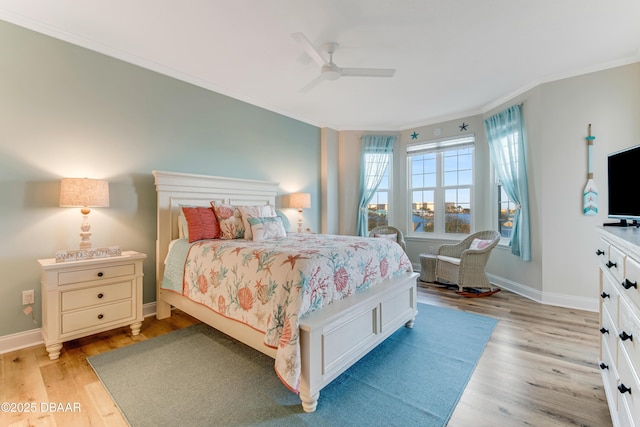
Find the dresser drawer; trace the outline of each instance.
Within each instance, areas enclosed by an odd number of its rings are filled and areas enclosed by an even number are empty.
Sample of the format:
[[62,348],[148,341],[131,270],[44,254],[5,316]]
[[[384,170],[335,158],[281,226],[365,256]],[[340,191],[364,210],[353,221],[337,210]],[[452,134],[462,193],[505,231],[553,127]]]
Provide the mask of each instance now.
[[[601,325],[600,329],[601,339],[601,349],[605,348],[612,358],[611,361],[615,362],[617,354],[617,346],[619,338],[617,329],[615,323],[611,318],[606,308],[603,308],[601,315]],[[605,357],[604,351],[601,351],[601,358]]]
[[[621,350],[622,348],[627,354],[630,361],[635,361],[634,369],[636,370],[640,369],[640,322],[631,311],[629,306],[622,299],[620,302],[619,309],[618,332],[619,336],[618,339]],[[624,335],[630,338],[624,339],[620,336]],[[618,359],[621,359],[620,350],[618,354]],[[638,394],[640,394],[640,390],[638,390]]]
[[636,309],[640,310],[640,290],[638,289],[640,281],[640,264],[634,258],[627,257],[625,267],[625,278],[624,282],[621,282],[621,289],[620,293],[627,296],[635,305]]
[[114,278],[135,275],[135,266],[134,262],[129,264],[116,265],[110,266],[106,266],[95,268],[82,269],[60,272],[58,280],[59,285],[64,285],[109,278]]
[[112,304],[98,306],[91,308],[62,314],[61,334],[65,334],[70,333],[85,329],[89,329],[115,322],[121,321],[128,318],[133,318],[135,314],[133,310],[133,300],[126,300]]
[[603,346],[601,350],[601,359],[599,365],[603,381],[603,384],[610,408],[617,408],[618,404],[618,396],[619,394],[617,389],[618,375],[616,368],[616,364],[615,355],[612,355],[607,347]]
[[610,316],[613,323],[617,325],[618,317],[618,306],[619,296],[617,288],[615,284],[612,280],[609,275],[603,275],[602,286],[600,297],[600,302],[603,308],[606,308]]
[[599,258],[600,264],[604,266],[609,260],[609,255],[611,244],[607,241],[603,239],[600,240],[600,245],[596,250],[596,254],[597,254]]
[[[618,412],[621,413],[628,409],[628,413],[633,420],[640,420],[640,388],[637,379],[630,366],[630,361],[621,355],[618,360],[619,378],[617,387],[618,399]],[[630,391],[623,392],[624,388],[630,389]]]
[[71,291],[61,292],[61,308],[63,312],[92,306],[100,304],[105,304],[120,300],[132,298],[133,281],[119,283],[76,290]]
[[617,283],[622,283],[624,276],[624,272],[625,254],[618,249],[614,246],[611,246],[609,252],[609,261],[606,262],[605,268],[609,270],[614,277]]

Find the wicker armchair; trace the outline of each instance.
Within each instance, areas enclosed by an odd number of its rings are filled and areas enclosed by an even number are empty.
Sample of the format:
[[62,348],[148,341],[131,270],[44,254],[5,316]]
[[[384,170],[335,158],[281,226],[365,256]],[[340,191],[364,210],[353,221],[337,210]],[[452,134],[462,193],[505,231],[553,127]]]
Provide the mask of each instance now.
[[395,235],[395,240],[402,248],[406,253],[406,245],[403,234],[398,228],[391,226],[379,226],[371,230],[368,237],[386,237],[383,235]]
[[[438,250],[436,264],[436,280],[458,285],[459,291],[463,291],[464,287],[473,288],[491,288],[491,284],[485,272],[485,267],[490,256],[492,250],[498,243],[500,239],[500,234],[496,231],[488,230],[475,233],[469,236],[457,244],[440,246]],[[470,248],[474,239],[483,240],[481,248],[477,249]]]

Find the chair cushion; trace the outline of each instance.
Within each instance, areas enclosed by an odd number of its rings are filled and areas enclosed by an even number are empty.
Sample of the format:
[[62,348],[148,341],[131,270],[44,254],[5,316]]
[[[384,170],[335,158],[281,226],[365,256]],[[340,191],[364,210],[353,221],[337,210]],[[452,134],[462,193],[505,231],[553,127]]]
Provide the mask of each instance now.
[[440,255],[438,255],[437,258],[442,261],[450,263],[456,265],[460,265],[460,261],[462,261],[458,258]]

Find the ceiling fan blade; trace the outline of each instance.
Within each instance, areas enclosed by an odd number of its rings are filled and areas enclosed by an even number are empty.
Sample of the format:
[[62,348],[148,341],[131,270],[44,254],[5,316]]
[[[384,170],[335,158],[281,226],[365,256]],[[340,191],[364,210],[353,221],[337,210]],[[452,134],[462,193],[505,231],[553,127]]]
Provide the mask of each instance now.
[[318,77],[313,80],[308,84],[301,89],[300,88],[300,92],[305,93],[309,91],[326,79],[327,75],[325,73],[321,73]]
[[351,76],[354,77],[391,77],[395,74],[395,69],[389,69],[367,68],[341,68],[341,76],[347,77]]
[[303,46],[308,55],[319,65],[322,66],[326,64],[327,62],[322,55],[313,45],[308,39],[302,32],[292,33],[291,36],[292,38]]

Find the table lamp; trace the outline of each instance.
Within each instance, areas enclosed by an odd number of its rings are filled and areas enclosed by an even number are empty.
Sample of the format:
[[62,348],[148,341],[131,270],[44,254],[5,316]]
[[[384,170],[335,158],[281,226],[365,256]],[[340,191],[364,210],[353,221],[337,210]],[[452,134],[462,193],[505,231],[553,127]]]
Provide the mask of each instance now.
[[291,208],[296,208],[298,211],[298,233],[302,233],[302,225],[303,221],[302,214],[302,208],[310,208],[310,193],[292,193],[289,200],[289,204]]

